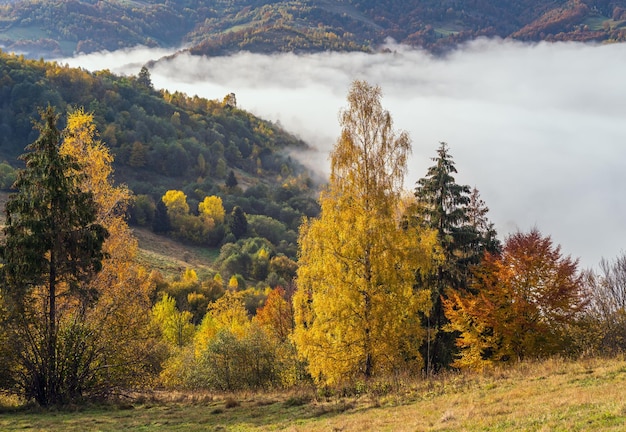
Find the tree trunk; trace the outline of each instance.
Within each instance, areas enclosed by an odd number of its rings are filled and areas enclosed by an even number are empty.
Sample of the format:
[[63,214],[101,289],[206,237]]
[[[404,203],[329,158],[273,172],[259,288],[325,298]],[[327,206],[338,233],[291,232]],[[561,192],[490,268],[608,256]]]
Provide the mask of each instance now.
[[49,286],[49,305],[48,318],[49,322],[47,339],[48,347],[47,351],[48,359],[47,378],[46,401],[45,405],[58,402],[57,397],[58,389],[56,351],[57,340],[56,327],[56,275],[55,254],[54,247],[51,252],[50,261]]

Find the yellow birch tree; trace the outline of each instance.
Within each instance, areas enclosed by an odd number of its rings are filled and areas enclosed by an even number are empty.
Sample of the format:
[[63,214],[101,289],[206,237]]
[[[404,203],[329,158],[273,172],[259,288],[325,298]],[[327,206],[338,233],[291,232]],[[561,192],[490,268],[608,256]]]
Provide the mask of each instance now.
[[198,208],[199,212],[203,217],[207,219],[212,219],[216,223],[223,223],[225,216],[225,210],[223,206],[222,198],[215,196],[206,196],[203,201],[199,203]]
[[400,227],[399,204],[410,146],[409,136],[404,132],[398,134],[394,131],[391,116],[381,105],[381,89],[362,81],[354,81],[348,96],[349,107],[340,114],[342,133],[331,154],[331,172],[328,188],[320,195],[321,217],[302,223],[299,239],[299,268],[297,272],[297,289],[293,297],[295,325],[293,338],[299,353],[308,363],[309,371],[317,383],[332,385],[402,370],[417,370],[423,366],[419,348],[424,336],[418,313],[426,313],[430,307],[430,292],[414,290],[415,271],[426,271],[436,247],[435,232]]

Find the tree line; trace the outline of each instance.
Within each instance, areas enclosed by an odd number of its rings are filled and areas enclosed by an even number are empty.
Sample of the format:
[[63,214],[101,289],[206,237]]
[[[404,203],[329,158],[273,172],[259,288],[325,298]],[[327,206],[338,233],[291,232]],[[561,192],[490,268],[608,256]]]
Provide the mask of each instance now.
[[[419,377],[451,368],[481,369],[555,355],[618,352],[624,348],[625,258],[602,262],[600,273],[579,270],[578,263],[537,229],[511,234],[501,243],[477,189],[455,183],[456,168],[448,145],[441,142],[431,166],[410,195],[403,188],[411,142],[407,133],[395,130],[391,116],[381,105],[381,88],[356,80],[348,93],[348,107],[340,113],[341,134],[332,151],[330,180],[320,195],[320,214],[304,220],[298,232],[297,261],[275,251],[269,240],[245,235],[252,219],[236,207],[228,218],[219,196],[206,196],[193,217],[211,227],[226,223],[237,242],[223,245],[220,255],[221,271],[201,277],[191,268],[171,282],[137,264],[137,246],[125,219],[131,191],[112,182],[112,155],[98,137],[92,114],[79,109],[68,112],[65,128],[58,130],[55,109],[42,110],[37,139],[28,147],[5,210],[7,218],[1,245],[0,338],[0,388],[45,406],[110,396],[141,387],[231,390],[279,388],[313,384],[325,390],[356,388],[402,376]],[[160,198],[166,216],[175,227],[191,215],[184,192],[171,189]],[[245,287],[250,278],[260,281],[271,272],[275,282],[261,290]],[[246,278],[233,269],[246,270]],[[236,187],[236,177],[227,186]]]

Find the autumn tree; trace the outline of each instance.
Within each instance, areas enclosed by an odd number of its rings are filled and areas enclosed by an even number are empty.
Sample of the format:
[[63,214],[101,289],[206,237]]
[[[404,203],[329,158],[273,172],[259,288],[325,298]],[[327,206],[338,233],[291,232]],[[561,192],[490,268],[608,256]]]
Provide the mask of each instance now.
[[194,362],[192,342],[195,334],[195,326],[191,321],[194,315],[190,312],[178,309],[174,298],[165,293],[162,297],[153,307],[150,315],[152,327],[156,329],[164,344],[167,357],[163,363],[159,378],[161,383],[169,387],[182,386],[188,378],[186,371]]
[[285,290],[281,287],[277,287],[270,292],[262,308],[258,309],[254,319],[262,328],[272,336],[282,342],[286,342],[293,329],[293,305],[285,299]]
[[193,313],[186,311],[179,311],[176,305],[176,300],[165,293],[160,301],[156,303],[152,309],[152,318],[153,322],[160,330],[163,339],[174,348],[181,348],[193,340],[195,328],[191,321],[193,317]]
[[[257,324],[251,322],[244,306],[243,293],[227,292],[224,296],[212,303],[209,307],[207,313],[193,336],[193,346],[189,345],[177,349],[167,362],[161,376],[162,383],[169,386],[231,390],[269,386],[278,381],[276,364],[275,343]],[[172,324],[180,323],[184,313],[177,313],[170,298],[168,307],[170,312],[166,315],[178,318]],[[188,329],[191,335],[192,329],[188,320],[181,326],[171,326],[182,330]]]
[[443,301],[446,314],[449,318],[449,330],[458,331],[460,335],[456,341],[462,352],[453,365],[460,367],[480,368],[502,362],[518,361],[527,358],[543,357],[562,351],[567,344],[567,327],[582,311],[586,303],[582,282],[582,277],[577,268],[577,261],[568,256],[563,256],[559,246],[554,246],[550,237],[543,236],[536,228],[527,233],[515,233],[506,240],[501,255],[488,254],[481,265],[475,268],[470,291],[450,293],[449,298]]
[[626,254],[622,253],[613,260],[602,259],[597,270],[590,270],[584,273],[585,288],[589,299],[589,303],[585,311],[583,322],[588,333],[587,340],[583,342],[586,350],[596,350],[603,353],[612,352],[623,352],[626,348]]
[[297,272],[297,290],[293,298],[295,322],[294,340],[301,356],[307,360],[310,373],[318,383],[332,384],[380,375],[401,369],[421,368],[422,364],[418,349],[424,334],[417,314],[430,309],[429,290],[414,291],[415,269],[427,270],[435,242],[434,234],[427,230],[418,233],[413,227],[401,229],[397,210],[411,142],[407,134],[394,132],[391,116],[381,105],[381,89],[362,81],[354,81],[348,96],[349,107],[340,114],[342,133],[331,153],[331,172],[328,188],[320,195],[321,217],[302,223],[299,241],[299,268]]
[[203,201],[199,203],[198,208],[199,212],[203,217],[212,219],[216,224],[220,224],[224,222],[225,215],[225,211],[223,205],[222,199],[217,196],[206,196]]
[[[81,189],[80,184],[85,178],[80,164],[72,156],[59,153],[62,135],[57,126],[58,115],[49,107],[41,113],[42,121],[36,125],[41,136],[27,148],[28,152],[21,157],[27,167],[18,173],[15,185],[17,192],[11,196],[6,206],[6,225],[3,231],[5,236],[0,252],[3,261],[2,274],[4,278],[3,295],[13,319],[9,331],[11,343],[15,352],[15,359],[21,370],[14,378],[14,385],[28,398],[33,398],[41,405],[62,403],[81,396],[83,382],[67,367],[71,357],[63,356],[74,349],[65,350],[76,334],[84,331],[79,321],[75,326],[72,314],[93,304],[97,296],[88,283],[102,267],[103,254],[102,245],[108,234],[106,229],[97,222],[97,207],[92,193]],[[62,327],[65,322],[70,322],[69,327]]]
[[449,290],[463,290],[467,289],[471,266],[479,263],[485,251],[496,252],[499,246],[493,226],[486,217],[488,209],[481,199],[477,189],[470,190],[469,186],[457,184],[454,175],[457,171],[447,144],[442,142],[437,151],[437,156],[431,159],[436,163],[429,168],[425,177],[418,180],[415,192],[417,202],[412,215],[418,226],[427,227],[437,231],[437,238],[443,253],[443,259],[433,265],[433,273],[419,278],[419,283],[432,289],[432,309],[424,319],[428,334],[422,354],[426,357],[426,368],[428,372],[447,366],[452,362],[455,352],[455,335],[442,331],[447,322],[442,305],[442,299],[446,298]]
[[187,197],[183,191],[177,190],[168,190],[161,199],[166,206],[169,214],[174,216],[179,215],[183,215],[189,213],[190,208],[187,202]]
[[[82,361],[89,366],[86,370],[98,384],[98,388],[91,391],[108,392],[115,388],[142,385],[150,380],[146,373],[153,360],[153,345],[149,333],[149,314],[154,286],[146,270],[136,263],[138,244],[126,221],[127,210],[132,198],[130,190],[123,185],[113,185],[113,158],[107,146],[99,139],[92,113],[79,109],[69,112],[60,153],[76,159],[80,165],[81,180],[79,184],[80,189],[93,195],[96,206],[96,221],[108,230],[109,235],[103,245],[104,257],[101,271],[89,281],[88,286],[96,295],[97,301],[89,308],[81,310],[80,315],[84,327],[89,330],[90,342],[76,340],[85,346],[89,345],[88,359]],[[107,364],[106,373],[98,366],[103,363]]]

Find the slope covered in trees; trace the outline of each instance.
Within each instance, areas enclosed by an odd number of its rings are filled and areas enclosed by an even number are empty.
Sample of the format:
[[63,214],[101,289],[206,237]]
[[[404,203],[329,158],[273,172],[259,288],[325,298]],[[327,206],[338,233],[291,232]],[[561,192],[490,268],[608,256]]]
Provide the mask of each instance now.
[[[316,186],[302,166],[289,157],[289,150],[306,148],[306,144],[285,132],[279,127],[237,108],[234,95],[229,95],[223,100],[208,100],[177,93],[157,92],[152,87],[149,74],[145,68],[135,77],[118,77],[106,71],[92,73],[51,63],[0,53],[0,176],[0,186],[7,191],[15,179],[15,168],[21,166],[17,158],[27,144],[37,138],[31,122],[37,115],[37,108],[50,104],[62,113],[78,107],[93,118],[93,129],[84,133],[105,144],[113,162],[115,181],[126,184],[134,196],[129,210],[130,222],[194,245],[215,248],[230,244],[217,258],[216,269],[227,279],[235,275],[252,282],[267,281],[274,286],[294,272],[289,269],[296,256],[297,229],[303,216],[316,216],[320,209],[314,195]],[[265,251],[263,256],[258,255],[259,250]]]
[[[232,170],[238,176],[242,185],[230,195],[243,195],[251,187],[248,195],[280,193],[258,183],[260,179],[279,185],[284,198],[294,196],[312,184],[299,164],[288,156],[289,150],[306,148],[306,144],[270,122],[264,121],[224,101],[208,100],[179,93],[157,92],[151,86],[149,77],[120,77],[104,71],[94,73],[41,61],[33,61],[0,52],[0,157],[13,166],[25,146],[35,138],[31,122],[37,113],[37,108],[50,104],[63,113],[70,107],[82,107],[93,114],[96,127],[115,158],[116,180],[127,183],[136,194],[162,195],[174,187],[182,189],[191,197],[198,188],[206,192],[217,191]],[[240,199],[239,205],[246,211],[251,211],[251,204]],[[196,198],[195,207],[204,196]],[[233,206],[226,203],[226,208],[229,212]]]
[[75,52],[91,52],[105,49],[111,50],[138,45],[176,47],[186,44],[194,54],[222,55],[242,50],[257,52],[291,52],[375,50],[389,36],[400,42],[437,51],[449,48],[458,43],[481,36],[495,36],[534,41],[542,40],[623,41],[625,36],[626,0],[525,0],[513,2],[496,2],[485,0],[413,0],[407,1],[331,0],[318,1],[306,0],[276,1],[236,0],[190,0],[180,1],[154,0],[141,2],[72,0],[64,1],[17,0],[3,6],[0,1],[0,44],[10,50],[29,53],[32,57],[70,55]]

